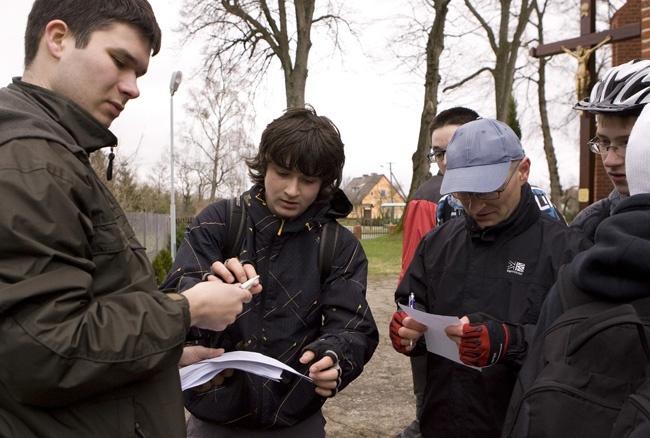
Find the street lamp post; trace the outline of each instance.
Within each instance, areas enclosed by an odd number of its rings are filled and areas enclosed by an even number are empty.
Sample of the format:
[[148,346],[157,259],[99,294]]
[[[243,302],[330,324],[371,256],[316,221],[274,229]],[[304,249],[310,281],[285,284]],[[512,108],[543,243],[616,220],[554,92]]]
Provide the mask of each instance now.
[[182,71],[174,71],[171,78],[170,87],[170,172],[171,176],[170,191],[170,241],[171,257],[173,262],[175,260],[176,250],[176,211],[175,204],[174,181],[174,132],[173,109],[173,97],[179,86],[182,80]]

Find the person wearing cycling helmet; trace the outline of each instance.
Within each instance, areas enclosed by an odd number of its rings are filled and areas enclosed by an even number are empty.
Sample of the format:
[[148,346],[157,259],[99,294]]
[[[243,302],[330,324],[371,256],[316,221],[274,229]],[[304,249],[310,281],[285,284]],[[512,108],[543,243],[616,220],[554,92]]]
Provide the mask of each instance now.
[[588,144],[591,151],[601,156],[605,170],[613,184],[614,188],[608,197],[595,202],[580,212],[569,226],[593,241],[598,224],[608,217],[621,200],[630,195],[626,176],[625,157],[627,143],[633,126],[642,109],[650,99],[650,60],[636,59],[612,68],[594,86],[589,97],[578,102],[573,108],[582,111],[588,111],[596,115],[596,135]]

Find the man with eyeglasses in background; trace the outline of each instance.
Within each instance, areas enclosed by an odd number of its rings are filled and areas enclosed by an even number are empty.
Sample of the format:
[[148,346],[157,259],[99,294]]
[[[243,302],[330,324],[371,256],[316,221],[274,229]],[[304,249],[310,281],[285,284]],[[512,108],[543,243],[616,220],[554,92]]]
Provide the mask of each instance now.
[[591,151],[601,156],[605,171],[615,187],[608,197],[595,202],[581,211],[571,223],[571,227],[593,241],[597,225],[608,217],[621,200],[630,195],[626,176],[625,157],[627,142],[634,124],[642,109],[650,100],[650,60],[637,59],[610,69],[594,86],[590,95],[576,104],[573,109],[587,111],[596,114],[596,135],[588,144]]
[[424,235],[436,225],[436,218],[438,203],[441,197],[440,188],[442,182],[446,164],[444,158],[450,140],[457,128],[464,124],[477,119],[479,115],[474,110],[463,107],[455,107],[442,111],[433,119],[428,128],[431,141],[432,152],[428,154],[429,163],[436,163],[439,171],[418,188],[409,202],[405,214],[402,259],[402,268],[399,279],[400,281],[409,265],[416,247]]
[[390,336],[395,350],[409,356],[427,354],[427,374],[420,428],[423,437],[469,436],[499,437],[511,393],[529,342],[532,338],[542,302],[555,281],[559,267],[591,245],[589,241],[556,220],[541,213],[528,181],[531,163],[515,133],[504,123],[489,119],[479,119],[460,126],[453,135],[446,151],[447,166],[441,189],[442,193],[452,193],[462,204],[465,215],[431,231],[421,241],[410,264],[395,293],[396,303],[408,305],[411,292],[415,299],[414,307],[429,313],[462,317],[461,325],[449,327],[444,331],[459,345],[460,361],[483,370],[477,370],[428,352],[422,334],[427,328],[398,310],[390,323]]

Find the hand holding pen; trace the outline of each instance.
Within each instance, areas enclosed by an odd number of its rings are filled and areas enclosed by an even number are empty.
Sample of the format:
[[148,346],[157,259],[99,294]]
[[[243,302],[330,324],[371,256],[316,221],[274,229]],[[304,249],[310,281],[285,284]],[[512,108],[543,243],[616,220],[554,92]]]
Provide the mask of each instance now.
[[238,258],[234,257],[222,261],[218,261],[212,264],[210,273],[204,276],[204,280],[211,281],[221,281],[232,284],[241,283],[240,288],[249,289],[253,295],[262,291],[262,286],[259,280],[259,276],[256,272],[254,265],[249,262],[244,261],[243,264]]
[[253,286],[257,286],[259,283],[259,275],[256,275],[243,283],[239,286],[241,289],[245,289],[250,290]]

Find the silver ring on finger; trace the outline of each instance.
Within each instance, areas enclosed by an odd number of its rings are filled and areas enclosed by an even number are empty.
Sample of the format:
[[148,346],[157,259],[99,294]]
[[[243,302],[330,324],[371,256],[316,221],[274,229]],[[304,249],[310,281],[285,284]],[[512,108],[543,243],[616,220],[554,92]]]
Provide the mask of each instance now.
[[340,386],[340,379],[342,372],[342,370],[338,362],[333,366],[330,368],[333,369],[337,371],[338,373],[338,374],[337,378],[339,379],[339,383],[337,384],[337,388],[339,384]]
[[230,259],[226,259],[223,264],[225,265],[223,266],[227,268],[227,265]]

